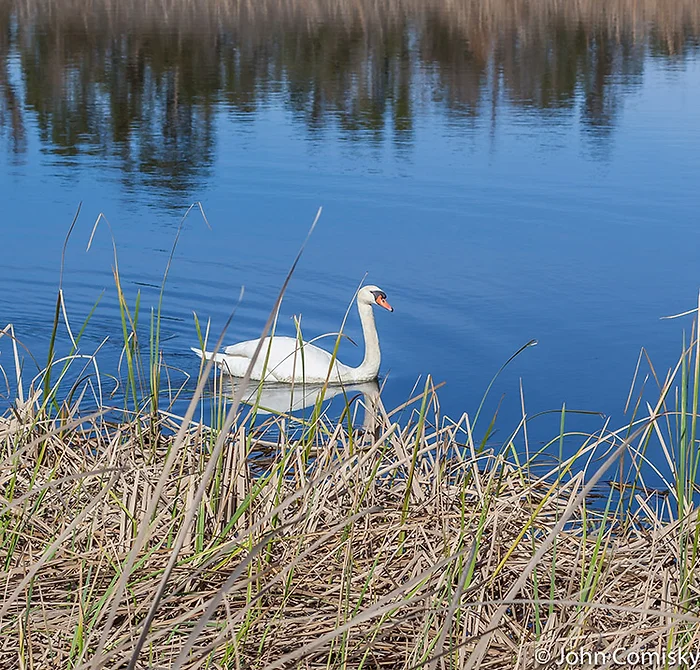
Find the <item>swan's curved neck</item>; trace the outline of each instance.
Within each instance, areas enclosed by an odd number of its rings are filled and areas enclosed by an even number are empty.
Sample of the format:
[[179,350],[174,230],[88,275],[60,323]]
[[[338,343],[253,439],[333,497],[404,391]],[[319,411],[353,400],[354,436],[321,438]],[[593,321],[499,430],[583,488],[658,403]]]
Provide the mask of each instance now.
[[358,310],[362,327],[365,346],[365,353],[364,358],[359,367],[354,370],[356,380],[363,381],[375,379],[378,375],[381,359],[379,343],[372,306],[370,304],[358,302]]

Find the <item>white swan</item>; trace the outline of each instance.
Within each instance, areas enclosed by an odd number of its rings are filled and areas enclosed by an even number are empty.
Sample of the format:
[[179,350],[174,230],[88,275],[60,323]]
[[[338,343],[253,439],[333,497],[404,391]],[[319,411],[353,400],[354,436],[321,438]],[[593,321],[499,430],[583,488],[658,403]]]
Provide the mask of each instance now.
[[[379,342],[371,305],[376,304],[389,311],[393,311],[386,298],[386,294],[377,286],[370,285],[362,288],[357,294],[357,302],[365,343],[365,355],[361,364],[354,368],[333,360],[330,353],[305,341],[300,347],[299,339],[291,337],[277,336],[265,339],[252,370],[251,379],[273,381],[288,383],[296,382],[323,383],[328,379],[331,384],[345,384],[369,381],[377,378],[381,359]],[[236,377],[244,377],[259,342],[257,338],[226,347],[222,353],[207,352],[196,348],[191,348],[200,358],[213,359],[224,372]]]

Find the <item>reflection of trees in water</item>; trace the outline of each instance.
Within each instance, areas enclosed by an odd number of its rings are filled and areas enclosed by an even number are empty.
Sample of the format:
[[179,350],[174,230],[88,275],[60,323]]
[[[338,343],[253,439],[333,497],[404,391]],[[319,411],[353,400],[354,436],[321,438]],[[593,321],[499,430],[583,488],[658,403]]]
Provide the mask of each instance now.
[[548,31],[534,32],[529,40],[521,41],[514,33],[500,43],[497,61],[510,97],[514,102],[540,110],[572,110],[579,99],[581,119],[587,131],[606,136],[612,128],[618,106],[626,88],[632,87],[641,80],[643,61],[646,52],[644,42],[636,42],[632,39],[619,39],[599,25],[586,29],[581,25],[570,28],[560,23],[553,23]]
[[3,3],[0,7],[0,134],[3,129],[8,129],[11,146],[14,153],[22,152],[25,148],[26,132],[21,107],[20,96],[11,80],[10,71],[10,61],[9,57],[11,52],[12,37],[10,8]]
[[207,69],[216,72],[217,64],[210,49],[200,49],[194,37],[159,34],[112,34],[106,31],[91,33],[79,25],[50,23],[20,35],[18,48],[25,87],[25,108],[33,113],[42,144],[63,155],[88,154],[119,158],[127,176],[135,173],[178,190],[189,185],[193,176],[210,162],[213,150],[213,102],[219,87],[207,77]]
[[[300,0],[294,4],[280,0],[164,0],[154,1],[66,0],[59,6],[44,0],[25,0],[0,7],[0,125],[6,129],[15,152],[24,149],[27,110],[35,117],[43,145],[66,155],[88,153],[118,160],[128,182],[144,179],[179,190],[188,187],[211,162],[214,148],[214,109],[221,100],[244,118],[277,95],[313,133],[332,124],[349,137],[377,139],[389,131],[409,141],[418,107],[437,104],[456,119],[478,118],[502,92],[516,105],[550,114],[579,107],[585,127],[593,134],[606,134],[612,126],[625,86],[639,79],[645,56],[681,58],[699,46],[700,4],[695,0],[580,0],[574,4],[566,0],[464,0],[448,3],[425,0]],[[24,88],[21,96],[10,72],[9,54],[17,54]]]

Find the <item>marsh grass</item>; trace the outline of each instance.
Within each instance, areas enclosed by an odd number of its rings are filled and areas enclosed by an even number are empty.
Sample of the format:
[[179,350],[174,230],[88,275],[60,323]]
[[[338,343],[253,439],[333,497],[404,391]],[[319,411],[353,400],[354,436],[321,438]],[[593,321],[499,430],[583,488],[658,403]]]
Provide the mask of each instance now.
[[[455,421],[441,415],[437,387],[429,376],[408,403],[388,412],[378,398],[363,409],[361,398],[348,390],[340,417],[327,415],[321,395],[308,417],[282,412],[262,417],[239,410],[243,390],[227,396],[221,376],[206,363],[184,417],[172,414],[172,401],[183,389],[168,387],[167,365],[159,351],[161,301],[150,315],[148,344],[139,341],[140,298],[130,306],[121,290],[115,246],[115,279],[122,317],[125,391],[120,408],[105,405],[96,357],[79,353],[79,330],[64,358],[53,338],[46,367],[27,385],[18,342],[10,325],[0,332],[0,346],[12,353],[15,400],[0,422],[0,576],[2,580],[0,668],[531,668],[536,649],[557,657],[562,650],[698,651],[699,643],[698,581],[697,408],[700,385],[700,342],[694,324],[677,365],[662,379],[643,353],[628,397],[630,424],[585,435],[566,431],[568,409],[560,409],[560,432],[538,450],[529,443],[524,394],[522,419],[500,446],[493,446],[494,417],[464,414]],[[65,393],[61,385],[73,365],[81,370]],[[285,283],[262,334],[273,327]],[[210,339],[209,329],[195,322],[201,346]],[[59,289],[55,321],[66,317]],[[203,404],[202,393],[213,374],[211,398]],[[571,455],[564,454],[564,441],[578,445]],[[663,454],[665,463],[651,462],[648,453]],[[648,472],[663,486],[647,485]],[[99,411],[83,410],[87,398]]]

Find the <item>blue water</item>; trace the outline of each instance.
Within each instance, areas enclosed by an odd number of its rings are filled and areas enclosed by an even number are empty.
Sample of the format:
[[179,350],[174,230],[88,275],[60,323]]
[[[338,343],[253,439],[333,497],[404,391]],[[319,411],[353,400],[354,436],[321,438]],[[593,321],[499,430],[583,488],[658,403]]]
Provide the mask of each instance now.
[[[663,373],[677,360],[685,321],[662,321],[660,317],[693,308],[699,291],[700,203],[700,53],[693,29],[681,54],[660,53],[643,41],[616,66],[627,45],[612,48],[611,65],[600,76],[602,101],[590,92],[585,48],[572,84],[546,105],[541,85],[525,92],[510,84],[506,65],[495,57],[475,74],[479,85],[457,105],[460,83],[449,78],[451,67],[469,82],[470,71],[459,50],[436,63],[419,50],[420,38],[407,29],[405,53],[385,67],[404,64],[413,74],[403,98],[393,88],[373,93],[374,109],[339,108],[324,98],[322,83],[310,77],[306,98],[296,99],[303,73],[275,66],[276,33],[271,31],[259,65],[267,74],[253,103],[247,105],[221,84],[212,84],[213,92],[197,93],[197,75],[175,65],[163,71],[193,78],[180,95],[190,94],[179,136],[172,140],[167,130],[168,77],[135,104],[144,108],[117,137],[109,106],[119,95],[119,77],[97,73],[83,83],[92,93],[83,100],[71,76],[85,71],[75,53],[67,59],[59,89],[46,90],[46,110],[38,107],[36,73],[19,28],[9,22],[0,90],[12,89],[23,130],[14,129],[7,96],[0,108],[0,188],[3,194],[0,281],[0,326],[13,323],[17,337],[43,364],[50,337],[63,241],[79,202],[83,205],[66,252],[63,286],[72,327],[76,331],[104,290],[80,348],[89,354],[107,337],[99,356],[103,372],[117,375],[122,331],[111,269],[114,264],[109,228],[101,221],[89,251],[85,250],[100,212],[111,223],[123,285],[131,304],[140,289],[143,309],[153,306],[178,226],[189,204],[201,201],[210,230],[196,208],[190,212],[175,254],[165,294],[163,348],[167,364],[196,376],[199,362],[188,349],[197,343],[192,312],[218,336],[244,285],[245,293],[225,340],[229,343],[258,336],[282,281],[320,206],[324,211],[286,294],[277,333],[294,334],[293,315],[300,314],[306,337],[337,330],[356,287],[364,278],[384,288],[395,312],[378,314],[385,405],[396,406],[429,374],[444,385],[439,394],[442,412],[455,417],[475,410],[492,376],[514,351],[534,337],[540,344],[517,357],[495,384],[486,410],[491,414],[499,404],[504,437],[520,417],[520,382],[529,413],[566,407],[610,414],[619,425],[641,346]],[[363,349],[344,342],[339,357],[348,364],[359,364]],[[0,338],[0,362],[9,374],[13,363],[9,340]],[[346,333],[360,343],[359,321],[353,309]],[[343,86],[342,62],[326,76],[333,85]],[[95,45],[77,46],[78,55],[95,48],[94,62],[108,59]],[[584,424],[593,431],[604,419],[590,415]],[[68,337],[62,328],[60,353],[68,353]],[[299,69],[310,58],[300,46]],[[84,126],[65,122],[83,115]]]

